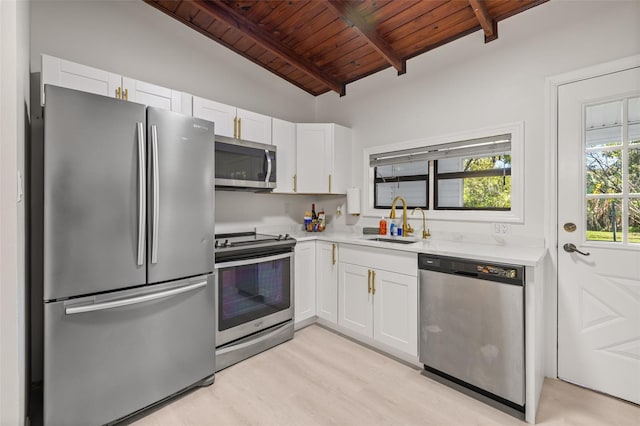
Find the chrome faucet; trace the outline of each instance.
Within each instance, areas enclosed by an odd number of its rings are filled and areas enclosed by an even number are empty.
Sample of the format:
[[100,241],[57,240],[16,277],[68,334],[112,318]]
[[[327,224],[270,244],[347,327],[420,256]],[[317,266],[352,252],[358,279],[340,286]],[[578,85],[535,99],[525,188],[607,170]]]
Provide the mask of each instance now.
[[407,203],[405,199],[401,196],[396,196],[392,204],[391,211],[389,217],[391,219],[396,219],[396,205],[398,201],[401,201],[403,205],[403,219],[402,232],[404,237],[408,236],[408,234],[413,233],[414,229],[407,223]]
[[431,235],[427,228],[426,227],[426,220],[425,213],[423,209],[419,207],[416,208],[415,207],[411,214],[413,215],[416,211],[420,211],[422,214],[423,223],[422,226],[423,226],[422,233],[422,239],[425,239],[431,236]]

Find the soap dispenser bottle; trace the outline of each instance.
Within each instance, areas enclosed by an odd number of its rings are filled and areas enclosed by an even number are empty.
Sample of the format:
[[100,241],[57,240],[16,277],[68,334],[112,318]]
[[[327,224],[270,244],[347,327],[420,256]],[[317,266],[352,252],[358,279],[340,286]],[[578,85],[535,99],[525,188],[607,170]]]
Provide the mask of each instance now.
[[387,233],[387,223],[383,216],[379,223],[379,235],[386,235]]

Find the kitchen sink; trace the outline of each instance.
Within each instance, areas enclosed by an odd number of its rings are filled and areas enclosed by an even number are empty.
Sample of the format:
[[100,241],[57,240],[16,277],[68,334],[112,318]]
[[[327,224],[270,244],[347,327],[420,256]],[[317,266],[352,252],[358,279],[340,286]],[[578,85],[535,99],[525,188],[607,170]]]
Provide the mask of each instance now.
[[409,239],[392,238],[380,237],[376,237],[372,238],[364,238],[365,240],[374,241],[385,242],[403,244],[412,244],[418,242],[417,240]]

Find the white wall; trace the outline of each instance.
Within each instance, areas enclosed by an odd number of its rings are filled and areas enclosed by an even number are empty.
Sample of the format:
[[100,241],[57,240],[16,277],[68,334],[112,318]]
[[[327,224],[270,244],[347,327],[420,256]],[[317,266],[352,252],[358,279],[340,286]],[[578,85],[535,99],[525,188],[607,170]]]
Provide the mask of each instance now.
[[45,53],[145,81],[291,121],[308,121],[313,119],[314,112],[313,97],[298,88],[152,7],[139,0],[111,1],[106,0],[80,1],[34,0],[32,8],[31,72],[40,71],[40,54]]
[[[216,233],[252,230],[257,227],[258,232],[290,232],[301,230],[305,211],[311,211],[311,204],[315,202],[316,212],[324,211],[329,226],[335,225],[344,226],[346,218],[345,197],[338,195],[321,195],[323,196],[269,194],[221,191],[216,191],[216,217]],[[342,215],[338,216],[336,211],[339,206],[343,209]]]
[[[338,122],[353,128],[355,164],[353,170],[354,183],[363,186],[362,148],[444,135],[518,121],[525,121],[525,219],[523,225],[511,225],[512,241],[529,239],[542,246],[544,231],[545,95],[544,86],[546,77],[593,64],[631,55],[640,52],[640,1],[550,1],[499,23],[499,39],[485,45],[480,31],[408,61],[406,74],[398,77],[392,68],[348,85],[346,96],[341,98],[329,95],[319,96],[317,103],[317,120]],[[489,241],[490,226],[485,223],[465,223],[445,221],[429,221],[432,233],[436,238],[439,233],[455,231],[463,235],[477,234]],[[375,224],[379,218],[365,219],[361,222]]]
[[24,176],[25,125],[28,121],[27,112],[29,108],[29,1],[2,0],[0,4],[0,122],[2,131],[0,135],[0,425],[17,425],[23,423],[25,408],[25,276],[25,265],[24,201],[17,201],[18,171]]

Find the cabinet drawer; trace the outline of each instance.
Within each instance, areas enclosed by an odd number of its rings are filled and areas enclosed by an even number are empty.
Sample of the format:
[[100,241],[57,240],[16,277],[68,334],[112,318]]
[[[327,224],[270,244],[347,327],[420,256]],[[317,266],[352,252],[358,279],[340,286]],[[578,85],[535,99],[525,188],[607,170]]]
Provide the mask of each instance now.
[[399,273],[412,276],[417,276],[417,254],[413,253],[394,250],[376,248],[357,245],[340,244],[340,262],[342,262],[369,267],[373,267],[376,269]]

